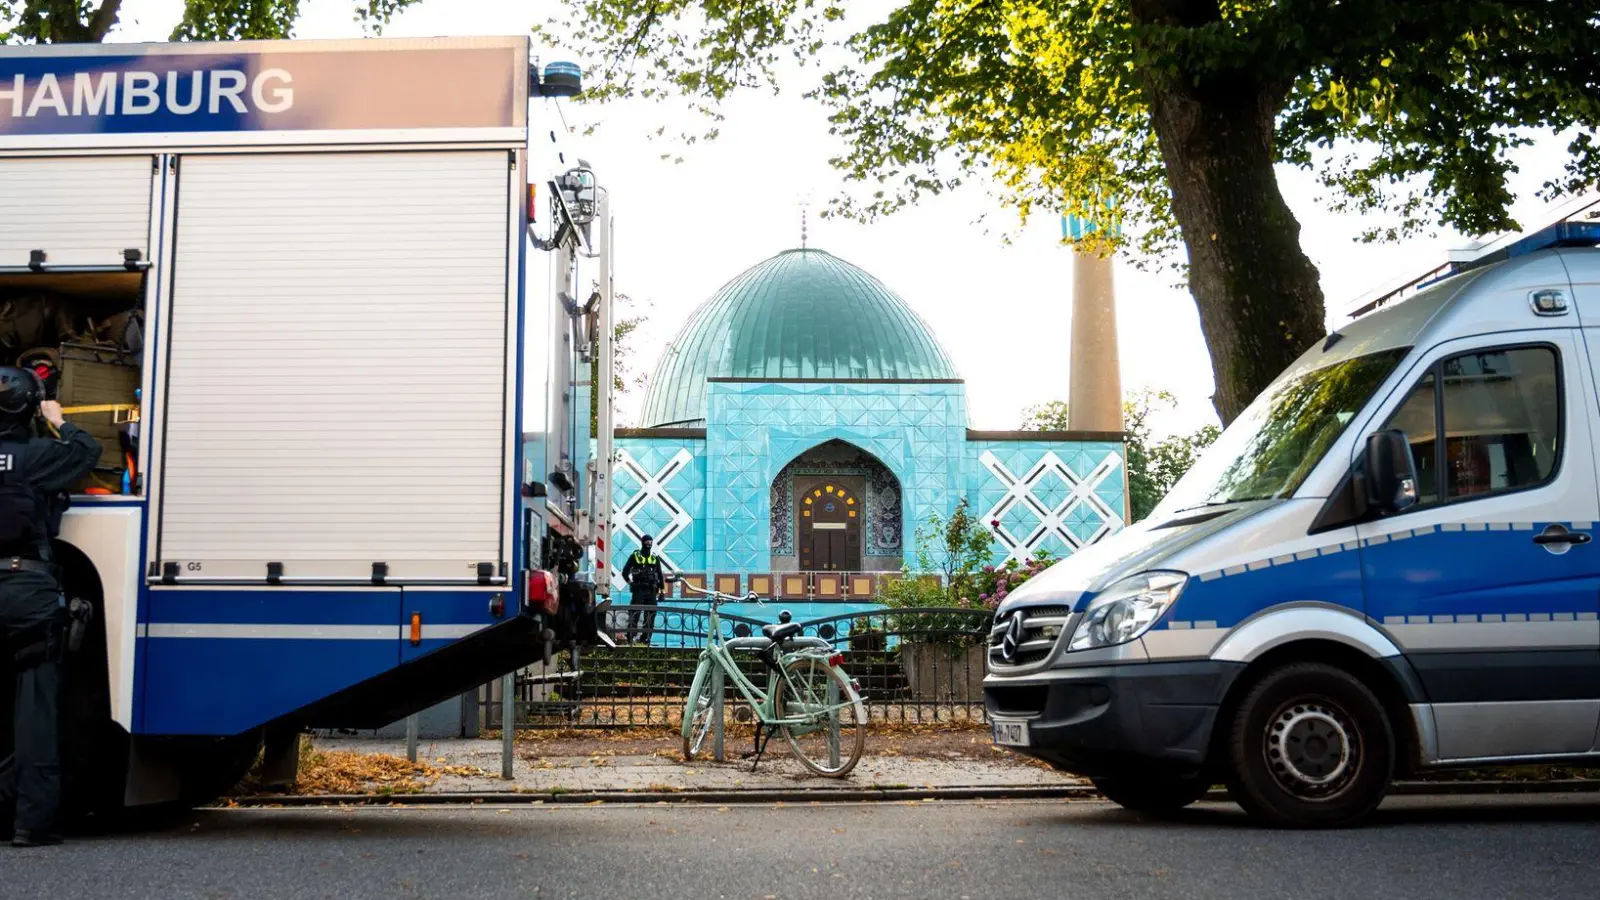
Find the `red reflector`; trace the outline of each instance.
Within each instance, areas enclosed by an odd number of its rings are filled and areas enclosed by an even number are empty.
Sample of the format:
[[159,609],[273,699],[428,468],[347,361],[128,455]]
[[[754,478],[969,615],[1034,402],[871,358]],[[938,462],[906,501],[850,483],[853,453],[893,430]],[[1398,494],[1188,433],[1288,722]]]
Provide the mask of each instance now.
[[552,616],[559,611],[559,597],[554,573],[542,570],[533,570],[529,572],[526,599],[527,606],[539,606]]
[[841,653],[832,654],[828,659],[828,664],[831,666],[842,666],[844,662],[844,655]]

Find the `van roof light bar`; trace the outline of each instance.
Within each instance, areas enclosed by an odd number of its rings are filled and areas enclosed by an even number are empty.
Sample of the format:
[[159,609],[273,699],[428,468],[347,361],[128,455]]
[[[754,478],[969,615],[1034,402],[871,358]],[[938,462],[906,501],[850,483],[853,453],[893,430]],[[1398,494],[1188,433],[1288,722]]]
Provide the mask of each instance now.
[[1546,249],[1558,247],[1582,247],[1600,245],[1600,221],[1563,221],[1539,230],[1503,247],[1480,255],[1471,260],[1454,266],[1456,272],[1462,272]]
[[1600,210],[1594,210],[1600,200],[1590,199],[1582,206],[1549,225],[1505,243],[1506,237],[1476,242],[1469,247],[1449,252],[1447,261],[1414,278],[1372,295],[1349,312],[1349,318],[1358,318],[1388,303],[1464,272],[1542,250],[1560,247],[1588,247],[1600,245]]
[[1600,222],[1577,222],[1567,221],[1552,225],[1519,239],[1511,244],[1472,257],[1460,262],[1452,261],[1436,275],[1413,285],[1412,290],[1420,290],[1461,273],[1545,249],[1560,247],[1586,247],[1600,244]]

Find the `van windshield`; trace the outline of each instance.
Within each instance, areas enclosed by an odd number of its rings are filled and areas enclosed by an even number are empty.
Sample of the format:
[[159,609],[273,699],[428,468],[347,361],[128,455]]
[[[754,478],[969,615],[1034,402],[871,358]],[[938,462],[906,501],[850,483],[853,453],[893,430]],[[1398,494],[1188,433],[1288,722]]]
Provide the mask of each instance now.
[[1344,360],[1282,382],[1260,395],[1223,433],[1161,502],[1161,511],[1168,514],[1199,507],[1284,497],[1293,493],[1407,352],[1405,347]]

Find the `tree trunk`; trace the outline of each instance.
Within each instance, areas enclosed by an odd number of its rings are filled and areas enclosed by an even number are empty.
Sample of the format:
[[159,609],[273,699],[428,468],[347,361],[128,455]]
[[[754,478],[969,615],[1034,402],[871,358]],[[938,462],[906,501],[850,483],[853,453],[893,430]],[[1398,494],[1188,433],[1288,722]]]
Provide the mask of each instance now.
[[82,12],[78,0],[36,0],[24,7],[23,15],[24,23],[29,18],[43,18],[46,29],[43,36],[52,44],[75,43],[97,43],[103,40],[118,20],[122,0],[102,0],[85,21],[80,19]]
[[1173,211],[1189,254],[1189,286],[1198,306],[1202,330],[1211,355],[1216,385],[1213,403],[1224,425],[1232,421],[1282,370],[1325,333],[1325,312],[1318,272],[1299,245],[1299,225],[1283,198],[1275,176],[1274,124],[1289,86],[1266,83],[1243,72],[1234,79],[1210,75],[1197,80],[1184,73],[1146,72],[1145,89],[1171,189]]

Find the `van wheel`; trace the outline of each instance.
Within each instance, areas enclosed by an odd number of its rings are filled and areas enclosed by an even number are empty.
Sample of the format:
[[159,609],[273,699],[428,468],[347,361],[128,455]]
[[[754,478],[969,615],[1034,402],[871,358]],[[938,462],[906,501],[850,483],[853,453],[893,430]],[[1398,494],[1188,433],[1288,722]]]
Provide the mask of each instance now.
[[1231,796],[1253,817],[1279,827],[1337,827],[1352,824],[1370,813],[1382,801],[1393,775],[1395,748],[1393,731],[1380,702],[1362,682],[1347,672],[1322,663],[1301,663],[1270,671],[1248,691],[1231,720],[1228,785]]
[[1090,778],[1094,787],[1110,801],[1133,811],[1157,815],[1173,813],[1198,801],[1210,788],[1213,780],[1201,774],[1183,775],[1154,772],[1146,774]]

